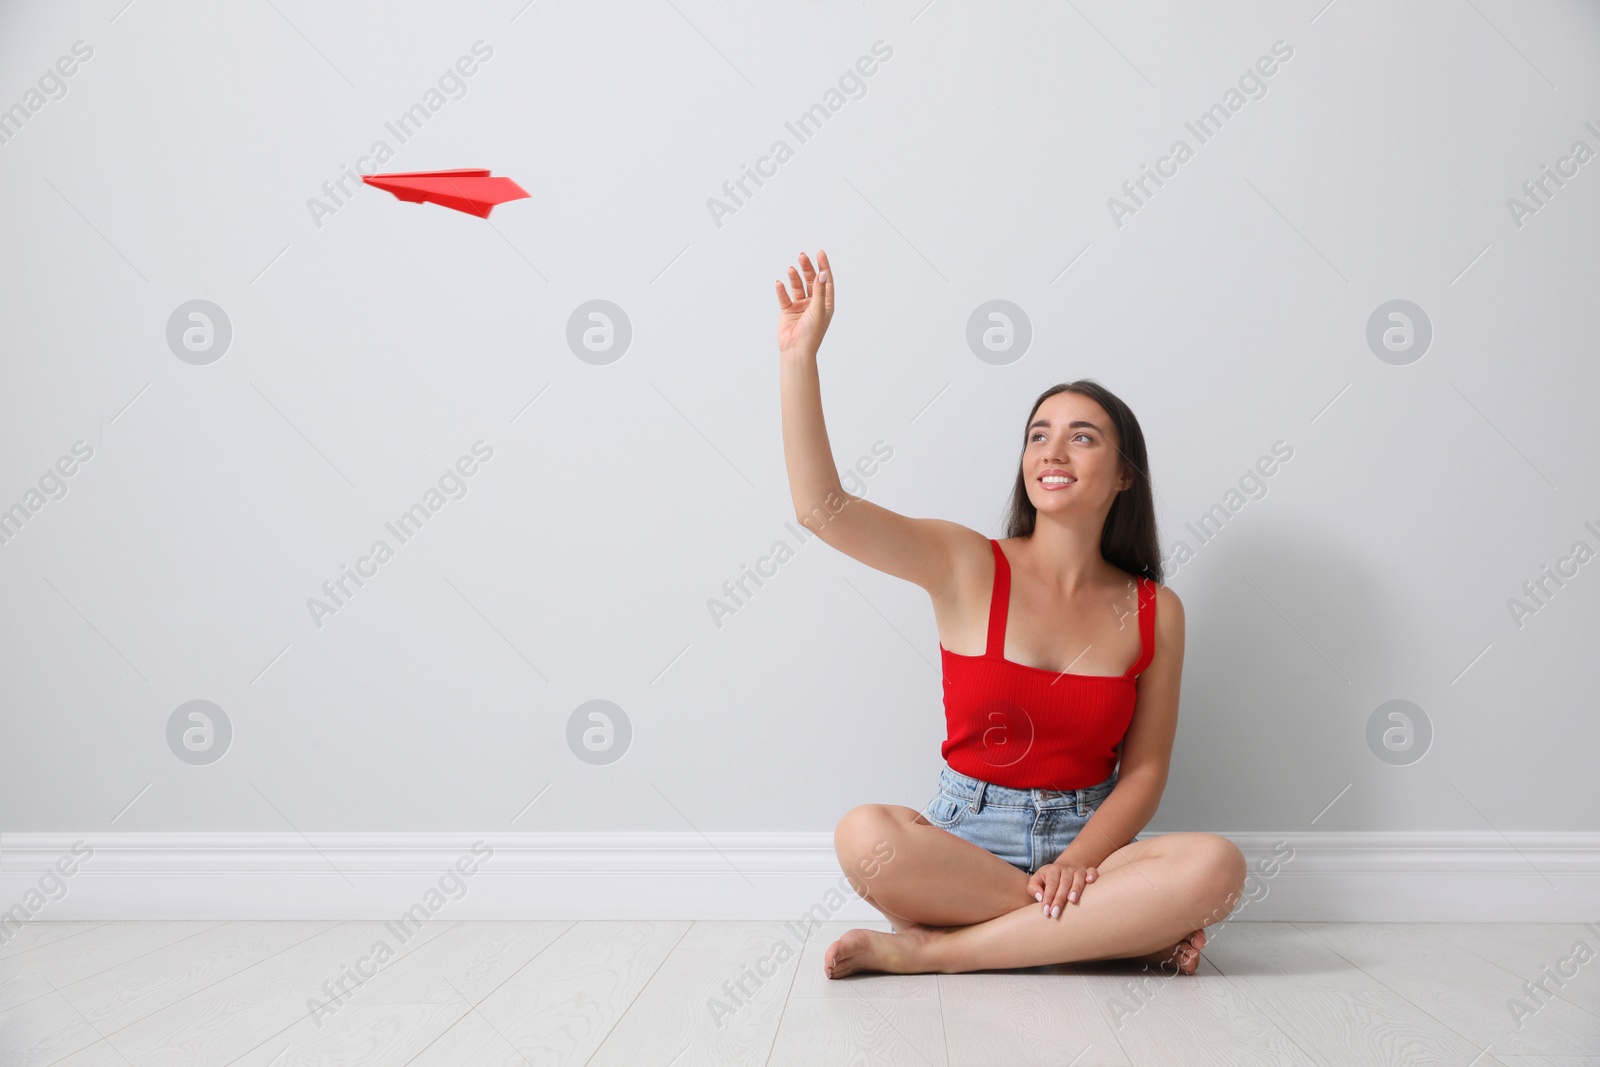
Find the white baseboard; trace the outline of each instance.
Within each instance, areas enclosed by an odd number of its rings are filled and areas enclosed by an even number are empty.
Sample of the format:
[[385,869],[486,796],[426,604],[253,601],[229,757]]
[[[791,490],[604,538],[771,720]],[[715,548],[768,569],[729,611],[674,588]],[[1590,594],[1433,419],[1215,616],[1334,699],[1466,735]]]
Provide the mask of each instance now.
[[[834,855],[831,833],[313,833],[51,833],[0,833],[0,944],[17,921],[199,919],[391,919],[408,912],[419,918],[538,920],[790,920],[808,914],[820,921],[881,919],[881,915],[851,892]],[[1600,832],[1393,832],[1311,833],[1223,833],[1245,852],[1251,871],[1237,920],[1359,921],[1580,922],[1600,920]]]

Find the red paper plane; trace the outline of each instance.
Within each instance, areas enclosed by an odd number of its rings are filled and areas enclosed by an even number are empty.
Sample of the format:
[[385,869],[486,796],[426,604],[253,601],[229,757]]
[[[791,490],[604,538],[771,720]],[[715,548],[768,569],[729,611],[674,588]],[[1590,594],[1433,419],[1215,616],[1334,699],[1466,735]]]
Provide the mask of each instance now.
[[488,169],[463,169],[366,175],[361,180],[370,185],[390,192],[400,200],[412,202],[432,202],[448,208],[486,218],[494,206],[508,201],[530,197],[528,193],[508,177],[491,177]]

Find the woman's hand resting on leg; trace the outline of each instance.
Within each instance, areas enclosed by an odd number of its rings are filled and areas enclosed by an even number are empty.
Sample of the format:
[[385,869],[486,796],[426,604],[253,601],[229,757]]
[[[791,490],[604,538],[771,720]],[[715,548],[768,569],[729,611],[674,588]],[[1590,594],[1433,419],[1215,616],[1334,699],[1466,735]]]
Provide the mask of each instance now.
[[1087,884],[1093,882],[1097,875],[1097,869],[1058,860],[1043,866],[1030,877],[1027,890],[1042,904],[1044,913],[1053,918],[1058,917],[1062,909],[1069,904],[1081,902],[1082,894]]

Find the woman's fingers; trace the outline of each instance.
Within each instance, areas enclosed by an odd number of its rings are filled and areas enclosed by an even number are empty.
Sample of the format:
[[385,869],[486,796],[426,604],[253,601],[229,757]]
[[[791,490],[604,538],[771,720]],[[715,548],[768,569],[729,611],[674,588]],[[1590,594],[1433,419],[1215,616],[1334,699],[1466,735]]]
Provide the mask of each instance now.
[[[818,286],[832,281],[832,274],[825,251],[819,251],[815,264],[805,252],[799,253],[799,269],[792,266],[788,269],[788,280],[791,291],[789,295],[794,301],[819,295]],[[819,279],[819,273],[827,273],[827,279]]]
[[818,344],[833,314],[833,281],[825,252],[819,250],[816,263],[803,251],[799,257],[799,269],[793,266],[787,268],[787,279],[775,281],[780,310],[779,341],[781,347],[799,341]]
[[1064,874],[1059,883],[1050,911],[1051,917],[1059,917],[1060,912],[1069,902],[1069,894],[1076,879],[1080,876],[1080,872],[1072,871]]
[[1080,902],[1083,888],[1087,881],[1086,869],[1080,868],[1062,869],[1053,863],[1038,873],[1045,876],[1043,894],[1036,894],[1036,899],[1042,899],[1044,912],[1052,918],[1058,917],[1063,909],[1072,903]]
[[1056,905],[1062,880],[1062,873],[1060,868],[1053,864],[1047,864],[1040,872],[1043,877],[1042,909],[1044,914],[1048,916]]
[[817,272],[815,267],[804,251],[799,254],[801,268],[806,284],[807,294],[814,294],[814,279]]

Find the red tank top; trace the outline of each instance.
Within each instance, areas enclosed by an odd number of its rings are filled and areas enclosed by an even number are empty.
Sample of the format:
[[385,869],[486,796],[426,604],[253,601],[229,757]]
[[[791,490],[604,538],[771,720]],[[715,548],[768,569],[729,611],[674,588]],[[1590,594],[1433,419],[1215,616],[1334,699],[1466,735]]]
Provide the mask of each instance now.
[[1118,748],[1132,719],[1137,695],[1137,677],[1153,658],[1156,582],[1146,577],[1137,578],[1137,614],[1141,654],[1122,676],[1079,675],[1031,667],[1003,658],[1011,569],[997,540],[990,539],[995,561],[986,650],[981,656],[958,655],[941,646],[947,736],[940,752],[952,770],[1011,788],[1081,789],[1106,781],[1117,767]]

